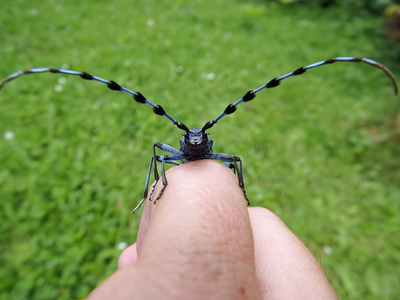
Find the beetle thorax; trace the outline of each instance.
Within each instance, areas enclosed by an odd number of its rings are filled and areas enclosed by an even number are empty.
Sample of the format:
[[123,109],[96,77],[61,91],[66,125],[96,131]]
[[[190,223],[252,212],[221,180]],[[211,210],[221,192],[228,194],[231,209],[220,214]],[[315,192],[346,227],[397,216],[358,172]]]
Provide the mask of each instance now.
[[193,128],[183,134],[183,138],[180,141],[180,150],[185,156],[186,160],[190,161],[202,159],[206,158],[205,156],[212,153],[213,141],[209,137],[209,133],[204,132],[199,128]]

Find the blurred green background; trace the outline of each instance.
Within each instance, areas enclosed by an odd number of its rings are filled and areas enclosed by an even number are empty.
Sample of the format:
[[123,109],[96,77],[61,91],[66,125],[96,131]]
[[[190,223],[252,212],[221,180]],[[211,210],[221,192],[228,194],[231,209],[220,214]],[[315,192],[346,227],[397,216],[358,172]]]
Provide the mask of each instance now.
[[[384,10],[391,1],[241,1],[237,0],[149,1],[14,0],[2,2],[0,12],[0,74],[2,78],[15,71],[38,67],[71,68],[113,80],[130,89],[141,92],[152,101],[163,106],[173,117],[192,128],[202,126],[248,91],[301,66],[336,56],[360,56],[375,59],[385,64],[400,78],[399,57],[400,43],[383,35]],[[72,299],[83,298],[114,271],[122,248],[134,242],[140,214],[131,215],[130,211],[141,199],[152,143],[158,141],[177,147],[182,132],[164,118],[154,115],[149,107],[135,103],[129,96],[108,90],[104,85],[65,75],[39,74],[22,77],[6,85],[0,92],[0,299]],[[236,113],[221,120],[210,132],[215,144],[214,151],[237,155],[243,159],[248,195],[253,205],[266,207],[277,213],[314,253],[341,299],[399,299],[400,247],[399,231],[400,219],[400,100],[394,96],[391,83],[381,70],[359,63],[338,63],[312,70],[301,76],[284,81],[280,87],[260,92],[254,101],[242,104]]]

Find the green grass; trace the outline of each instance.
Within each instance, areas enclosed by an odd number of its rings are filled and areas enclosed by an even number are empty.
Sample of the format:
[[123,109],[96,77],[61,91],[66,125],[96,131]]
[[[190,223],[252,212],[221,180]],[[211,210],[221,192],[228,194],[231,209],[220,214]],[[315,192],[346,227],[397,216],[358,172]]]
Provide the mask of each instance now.
[[[280,6],[269,1],[120,1],[116,2],[84,1],[16,1],[3,3],[0,12],[0,73],[2,78],[15,71],[35,67],[66,67],[91,73],[117,82],[143,94],[166,109],[172,116],[190,127],[201,127],[247,91],[303,65],[336,56],[364,56],[379,60],[392,69],[399,79],[400,68],[394,58],[397,45],[381,36],[381,19],[361,13]],[[24,76],[6,86],[0,92],[0,202],[0,299],[65,299],[82,298],[115,270],[121,242],[134,243],[140,214],[131,215],[130,211],[141,198],[152,144],[157,141],[177,146],[181,132],[167,120],[153,114],[147,106],[140,105],[124,94],[110,91],[99,83],[84,81],[78,78],[48,74]],[[400,264],[400,167],[399,98],[393,96],[391,83],[380,70],[361,64],[341,63],[312,70],[301,76],[287,80],[278,88],[260,92],[255,100],[241,105],[236,113],[223,119],[210,132],[215,144],[215,151],[242,156],[248,193],[253,205],[268,207],[279,215],[315,254],[340,297],[346,299],[398,299]],[[54,91],[60,77],[66,77],[62,92]],[[11,141],[2,137],[8,131],[16,136]],[[328,246],[333,250],[329,256],[322,250]],[[209,73],[215,73],[214,80],[206,80]]]

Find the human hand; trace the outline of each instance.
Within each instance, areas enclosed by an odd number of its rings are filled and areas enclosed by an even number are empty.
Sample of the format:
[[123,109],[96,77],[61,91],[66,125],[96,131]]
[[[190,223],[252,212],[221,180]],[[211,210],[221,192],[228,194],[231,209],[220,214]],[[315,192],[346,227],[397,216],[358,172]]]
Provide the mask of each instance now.
[[[137,243],[127,248],[121,255],[118,266],[119,270],[92,292],[89,299],[331,299],[337,299],[336,295],[314,257],[304,245],[284,224],[278,217],[267,209],[254,207],[247,208],[245,199],[234,174],[229,168],[217,162],[209,160],[200,160],[169,169],[167,173],[168,185],[162,197],[156,205],[147,201],[144,208],[138,234]],[[154,196],[160,191],[161,184],[157,184]]]

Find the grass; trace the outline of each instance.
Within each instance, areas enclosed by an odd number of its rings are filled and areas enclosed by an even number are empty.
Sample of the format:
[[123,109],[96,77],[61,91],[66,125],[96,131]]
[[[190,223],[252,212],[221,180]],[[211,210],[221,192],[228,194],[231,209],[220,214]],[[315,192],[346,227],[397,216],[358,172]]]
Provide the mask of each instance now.
[[[35,67],[67,67],[88,72],[117,82],[147,96],[189,127],[198,127],[215,117],[230,103],[238,99],[248,90],[304,65],[335,56],[364,56],[382,61],[399,76],[400,69],[393,53],[397,45],[380,35],[381,19],[364,14],[332,9],[324,10],[278,5],[269,1],[125,1],[112,2],[86,1],[15,1],[3,4],[0,13],[0,73],[3,78],[14,71]],[[110,91],[99,83],[85,81],[74,77],[40,74],[22,77],[1,89],[0,131],[4,137],[0,141],[0,299],[68,299],[85,297],[93,288],[115,271],[121,244],[134,242],[140,214],[131,215],[130,211],[141,198],[152,143],[158,141],[177,146],[181,132],[165,119],[157,116],[125,95]],[[253,205],[268,207],[279,215],[315,254],[340,297],[346,299],[397,299],[400,294],[398,285],[400,256],[399,228],[400,222],[399,99],[394,97],[391,84],[381,71],[362,64],[340,63],[312,70],[301,76],[287,80],[279,88],[261,92],[254,101],[241,105],[235,114],[225,118],[210,131],[215,144],[215,151],[242,156],[248,193]]]

